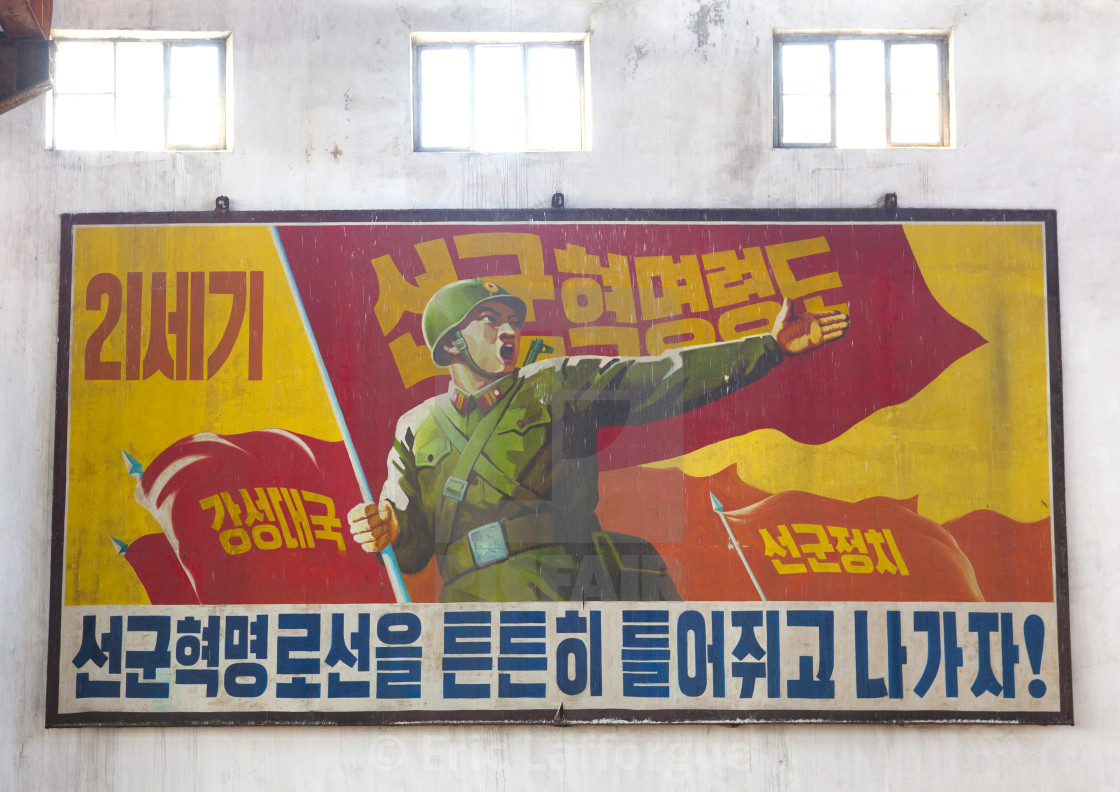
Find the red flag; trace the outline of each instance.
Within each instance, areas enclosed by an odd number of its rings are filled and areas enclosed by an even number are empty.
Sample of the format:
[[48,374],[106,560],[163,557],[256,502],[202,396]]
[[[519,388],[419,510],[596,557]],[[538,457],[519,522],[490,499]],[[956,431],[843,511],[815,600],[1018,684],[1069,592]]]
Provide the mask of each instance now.
[[350,540],[345,513],[362,499],[344,446],[278,429],[235,435],[197,434],[179,441],[160,454],[142,475],[136,491],[137,500],[158,519],[201,604],[218,604],[394,602],[386,571],[377,555],[364,553]]
[[191,581],[163,532],[141,536],[128,545],[123,555],[133,569],[145,590],[152,605],[175,605],[200,604]]
[[1051,521],[1049,517],[1030,523],[1016,521],[991,510],[978,510],[945,523],[945,528],[952,533],[973,564],[981,589],[989,601],[1022,601],[1053,602],[1053,567],[1051,547]]
[[[371,264],[373,258],[400,274],[396,289],[417,289],[418,278],[438,272],[444,281],[470,277],[493,279],[531,302],[533,310],[523,334],[563,339],[567,354],[619,354],[622,348],[588,338],[629,338],[648,354],[651,337],[701,343],[741,332],[764,332],[766,307],[775,311],[783,295],[815,300],[821,305],[848,305],[852,326],[844,338],[810,354],[788,359],[758,383],[685,415],[643,426],[600,430],[600,465],[605,470],[673,457],[760,428],[774,428],[803,443],[827,443],[878,409],[909,400],[954,361],[986,342],[975,331],[950,316],[929,292],[901,225],[762,225],[706,223],[569,223],[508,225],[392,224],[279,227],[279,233],[302,300],[362,463],[373,482],[383,472],[397,418],[427,398],[446,389],[446,376],[406,384],[396,358],[414,360],[414,372],[424,370],[425,348],[419,322],[423,301],[399,310]],[[480,245],[463,241],[482,236],[494,241],[492,255],[477,255]],[[594,260],[582,274],[571,267],[573,250],[581,261]],[[383,333],[378,311],[392,315],[390,328]],[[799,255],[782,259],[792,244]]]
[[710,477],[689,477],[678,469],[635,468],[605,472],[601,477],[598,513],[604,529],[643,536],[657,547],[685,601],[753,601],[757,594],[718,514],[713,511],[710,492],[724,505],[729,524],[768,599],[780,601],[1048,601],[1052,596],[1052,584],[1049,519],[1022,524],[993,512],[975,512],[940,525],[918,514],[917,499],[901,500],[879,496],[852,503],[803,492],[768,493],[742,482],[733,465]]

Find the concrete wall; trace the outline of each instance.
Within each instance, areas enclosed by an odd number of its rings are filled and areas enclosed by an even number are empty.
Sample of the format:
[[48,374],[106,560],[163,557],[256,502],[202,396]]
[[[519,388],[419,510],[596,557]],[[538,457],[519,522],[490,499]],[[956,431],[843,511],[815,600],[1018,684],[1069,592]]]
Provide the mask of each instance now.
[[[232,30],[234,34],[234,151],[220,154],[69,153],[44,150],[44,103],[41,99],[0,117],[0,410],[4,418],[0,490],[4,552],[0,567],[0,789],[164,789],[441,788],[516,790],[535,785],[574,790],[688,784],[701,788],[1120,789],[1120,622],[1120,538],[1107,501],[1116,488],[1120,363],[1110,293],[1120,246],[1114,238],[1120,118],[1120,7],[1111,0],[588,0],[509,2],[228,0],[62,0],[55,9],[55,27]],[[217,194],[230,195],[234,209],[543,207],[558,189],[573,207],[867,207],[892,190],[906,207],[1057,208],[1060,252],[1075,727],[885,727],[855,726],[317,729],[302,728],[43,730],[48,583],[59,229],[61,212],[210,209]],[[591,31],[594,150],[584,153],[479,156],[411,153],[408,36],[412,30]],[[956,147],[937,151],[776,151],[771,148],[771,36],[775,28],[952,29],[955,64]]]

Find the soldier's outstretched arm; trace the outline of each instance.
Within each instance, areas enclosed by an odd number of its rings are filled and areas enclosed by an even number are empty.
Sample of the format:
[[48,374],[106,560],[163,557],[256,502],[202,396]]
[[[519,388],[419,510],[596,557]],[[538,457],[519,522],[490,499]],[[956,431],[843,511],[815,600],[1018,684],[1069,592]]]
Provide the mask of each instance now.
[[560,388],[553,388],[553,394],[562,393],[570,397],[569,408],[586,415],[600,426],[639,424],[675,416],[712,402],[757,380],[781,362],[783,353],[776,339],[768,334],[703,345],[671,349],[656,356],[629,358],[576,357],[548,363],[559,367]]
[[810,311],[794,315],[792,301],[786,297],[775,320],[771,335],[785,354],[794,355],[803,354],[842,337],[849,327],[849,316],[836,310],[818,311]]
[[399,522],[393,505],[387,500],[383,500],[378,503],[362,503],[349,510],[348,517],[350,531],[354,540],[367,552],[379,552],[398,541],[400,534]]
[[639,424],[680,414],[712,402],[759,379],[781,362],[785,354],[796,355],[808,352],[842,337],[849,327],[849,316],[834,310],[794,313],[792,302],[788,299],[783,302],[770,333],[717,343],[669,350],[655,357],[609,359],[592,357],[563,359],[549,364],[557,366],[561,384],[552,391],[573,395],[569,406],[578,412],[587,411],[599,425]]

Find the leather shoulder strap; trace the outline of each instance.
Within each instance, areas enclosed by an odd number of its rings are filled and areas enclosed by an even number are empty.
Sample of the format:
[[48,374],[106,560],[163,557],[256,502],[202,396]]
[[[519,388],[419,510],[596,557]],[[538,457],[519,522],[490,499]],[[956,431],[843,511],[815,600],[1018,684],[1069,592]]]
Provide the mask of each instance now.
[[461,454],[465,451],[468,441],[467,437],[461,429],[455,425],[448,414],[449,409],[446,402],[437,399],[437,403],[430,408],[431,415],[440,431],[457,451]]
[[451,423],[450,419],[443,411],[447,405],[438,404],[432,407],[432,415],[440,429],[461,453],[450,477],[446,481],[437,511],[435,536],[437,544],[449,541],[455,528],[460,505],[465,496],[470,476],[480,461],[485,461],[494,472],[498,470],[480,454],[492,435],[520,387],[522,381],[519,376],[503,401],[488,413],[468,439]]

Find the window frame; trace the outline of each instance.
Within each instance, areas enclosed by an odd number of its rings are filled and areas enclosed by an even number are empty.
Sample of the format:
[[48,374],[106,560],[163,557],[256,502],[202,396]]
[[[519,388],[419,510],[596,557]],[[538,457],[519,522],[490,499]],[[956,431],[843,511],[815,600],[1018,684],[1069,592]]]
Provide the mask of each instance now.
[[[590,140],[589,33],[534,34],[530,33],[470,33],[464,34],[442,33],[413,33],[411,39],[412,136],[414,153],[518,154],[535,153],[577,153],[590,151]],[[525,124],[525,144],[523,148],[496,151],[476,148],[476,109],[474,71],[475,49],[494,45],[521,46],[522,77],[527,76],[530,48],[562,48],[576,50],[578,100],[580,112],[580,145],[575,148],[529,148],[529,116],[530,108],[528,79],[523,79]],[[421,114],[423,92],[420,69],[421,53],[427,49],[468,49],[470,99],[468,111],[471,143],[468,147],[422,146]]]
[[[232,47],[232,34],[228,32],[136,31],[57,30],[52,32],[52,39],[61,45],[71,42],[113,44],[114,114],[115,120],[118,84],[117,65],[117,45],[123,43],[160,43],[163,48],[163,148],[141,149],[114,146],[110,148],[60,148],[56,147],[55,113],[54,106],[59,90],[51,89],[47,106],[47,149],[57,151],[86,152],[145,152],[149,153],[202,152],[222,152],[230,150],[231,136],[228,123],[232,84],[229,66]],[[218,140],[211,145],[173,144],[169,141],[171,102],[171,52],[174,47],[213,46],[218,54],[218,106],[217,110]],[[63,96],[81,95],[62,93]],[[114,138],[117,137],[114,120]]]
[[[830,149],[875,150],[899,148],[952,148],[950,31],[867,32],[863,31],[775,31],[773,38],[773,147],[787,149]],[[836,43],[845,40],[880,41],[884,43],[885,142],[883,146],[867,147],[842,147],[837,145],[837,104]],[[829,58],[831,135],[829,143],[786,143],[782,142],[783,124],[784,77],[781,64],[782,50],[785,44],[822,44],[828,46]],[[890,51],[894,44],[937,44],[939,63],[938,85],[939,137],[938,142],[893,142],[891,138],[892,117],[891,64]]]

